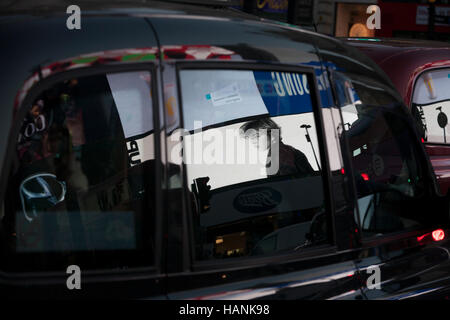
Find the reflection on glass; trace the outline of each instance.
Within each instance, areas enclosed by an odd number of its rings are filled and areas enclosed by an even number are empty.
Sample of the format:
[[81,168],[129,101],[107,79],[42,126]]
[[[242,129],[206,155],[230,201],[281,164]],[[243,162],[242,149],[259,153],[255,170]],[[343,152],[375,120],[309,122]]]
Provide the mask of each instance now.
[[413,114],[416,118],[418,126],[425,141],[436,143],[449,143],[448,118],[450,114],[450,69],[436,69],[431,71],[425,72],[418,77],[415,84],[412,100],[412,110]]
[[[417,151],[413,141],[412,129],[405,120],[403,108],[394,98],[390,98],[386,91],[360,79],[353,81],[344,77],[340,77],[341,86],[342,96],[347,95],[341,106],[342,115],[344,123],[345,135],[348,140],[348,152],[351,159],[358,196],[359,221],[365,235],[376,235],[410,229],[418,225],[420,219],[416,215],[417,202],[423,194],[423,188],[422,173],[417,161]],[[355,97],[350,100],[349,96]]]
[[312,108],[309,80],[306,74],[270,71],[224,70],[182,70],[180,74],[183,111],[185,130],[182,141],[182,151],[188,182],[192,195],[196,245],[196,257],[201,260],[208,259],[263,255],[290,251],[327,242],[326,219],[317,219],[325,214],[324,208],[320,159],[316,129]]
[[[104,74],[70,79],[56,84],[39,95],[24,118],[16,146],[17,158],[8,188],[5,206],[5,217],[2,221],[9,236],[7,250],[1,253],[9,256],[5,263],[14,269],[53,270],[71,262],[78,263],[90,268],[150,265],[152,260],[153,240],[154,183],[153,179],[154,157],[151,76],[149,72],[129,72],[125,73]],[[25,263],[14,266],[16,253],[32,254]],[[55,259],[34,259],[34,254],[52,254]]]

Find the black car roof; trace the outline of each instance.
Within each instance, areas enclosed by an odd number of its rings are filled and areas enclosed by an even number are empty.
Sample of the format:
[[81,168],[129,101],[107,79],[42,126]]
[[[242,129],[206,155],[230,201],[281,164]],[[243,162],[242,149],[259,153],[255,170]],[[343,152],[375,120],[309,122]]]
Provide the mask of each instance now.
[[15,0],[9,1],[0,2],[0,16],[25,15],[44,16],[66,14],[66,10],[68,6],[75,4],[85,13],[106,15],[109,14],[134,14],[141,15],[166,14],[177,15],[175,14],[203,15],[223,17],[225,12],[227,17],[234,17],[258,20],[259,18],[234,9],[227,5],[211,1],[211,5],[183,3],[179,1],[129,0],[79,0],[75,2],[70,0],[42,0],[38,1],[28,0]]

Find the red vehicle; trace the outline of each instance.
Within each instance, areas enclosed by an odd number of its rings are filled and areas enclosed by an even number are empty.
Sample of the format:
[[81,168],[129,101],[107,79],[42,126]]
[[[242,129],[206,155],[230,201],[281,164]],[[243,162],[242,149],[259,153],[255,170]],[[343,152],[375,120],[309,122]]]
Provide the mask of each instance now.
[[363,39],[347,38],[345,42],[358,48],[375,61],[386,73],[402,96],[406,105],[417,119],[422,135],[422,139],[433,166],[443,194],[450,195],[450,130],[448,122],[448,115],[450,115],[450,44],[444,42],[390,39]]
[[[419,1],[404,1],[382,0],[378,0],[377,4],[382,12],[381,17],[381,29],[376,30],[375,35],[377,37],[414,38],[412,39],[429,39],[429,25],[428,16],[430,1],[421,2]],[[450,6],[439,0],[435,2],[435,22],[432,33],[434,40],[445,41],[450,40],[450,25],[446,20],[450,15]],[[401,11],[401,19],[395,18]]]

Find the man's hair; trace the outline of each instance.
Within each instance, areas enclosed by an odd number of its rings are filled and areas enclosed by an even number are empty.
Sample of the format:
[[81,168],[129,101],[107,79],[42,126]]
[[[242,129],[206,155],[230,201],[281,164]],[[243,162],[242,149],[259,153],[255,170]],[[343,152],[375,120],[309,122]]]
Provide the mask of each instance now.
[[274,121],[269,118],[261,118],[263,119],[252,120],[245,123],[240,127],[240,133],[241,137],[245,138],[249,138],[250,133],[254,132],[258,135],[259,135],[258,131],[262,129],[263,130],[267,130],[267,133],[270,138],[271,135],[270,130],[275,130],[273,129],[279,130],[279,136],[281,141],[281,129]]

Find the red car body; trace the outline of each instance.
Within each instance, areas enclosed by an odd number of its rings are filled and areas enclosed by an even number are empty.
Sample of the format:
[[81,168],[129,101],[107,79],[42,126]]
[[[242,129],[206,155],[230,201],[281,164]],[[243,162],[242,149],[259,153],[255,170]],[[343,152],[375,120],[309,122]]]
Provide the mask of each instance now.
[[[356,47],[372,59],[382,68],[392,81],[394,85],[402,96],[407,107],[411,110],[412,106],[412,100],[414,87],[418,78],[422,73],[433,69],[450,68],[450,44],[444,42],[389,39],[370,39],[346,38],[345,41],[349,44]],[[425,147],[431,161],[443,195],[450,194],[450,144],[445,144],[425,142]]]

